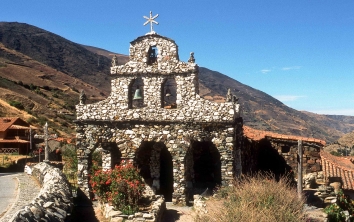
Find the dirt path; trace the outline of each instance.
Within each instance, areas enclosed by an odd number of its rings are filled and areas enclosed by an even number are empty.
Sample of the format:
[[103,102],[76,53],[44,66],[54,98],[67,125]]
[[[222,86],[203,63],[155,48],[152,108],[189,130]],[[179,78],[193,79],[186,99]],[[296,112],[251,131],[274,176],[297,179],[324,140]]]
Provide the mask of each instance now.
[[193,222],[196,215],[192,207],[186,206],[178,206],[174,205],[170,202],[167,202],[166,204],[166,208],[167,208],[163,216],[162,221],[163,222]]

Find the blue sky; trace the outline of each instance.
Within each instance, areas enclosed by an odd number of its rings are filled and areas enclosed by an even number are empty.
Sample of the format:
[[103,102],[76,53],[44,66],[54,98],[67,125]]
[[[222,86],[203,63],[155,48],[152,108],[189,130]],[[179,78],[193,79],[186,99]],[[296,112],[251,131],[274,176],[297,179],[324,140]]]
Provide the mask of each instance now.
[[145,21],[144,16],[149,16],[149,11],[160,16],[156,19],[160,24],[153,28],[159,34],[174,39],[179,46],[180,59],[186,61],[191,51],[195,52],[196,61],[199,65],[225,74],[245,84],[262,91],[278,99],[287,105],[298,110],[304,110],[321,114],[354,115],[354,0],[329,1],[323,0],[283,0],[205,1],[169,1],[137,1],[77,0],[73,1],[63,0],[12,0],[1,2],[0,21],[14,21],[28,23],[52,32],[77,43],[94,46],[122,54],[128,54],[129,42],[149,31],[149,26],[142,26]]

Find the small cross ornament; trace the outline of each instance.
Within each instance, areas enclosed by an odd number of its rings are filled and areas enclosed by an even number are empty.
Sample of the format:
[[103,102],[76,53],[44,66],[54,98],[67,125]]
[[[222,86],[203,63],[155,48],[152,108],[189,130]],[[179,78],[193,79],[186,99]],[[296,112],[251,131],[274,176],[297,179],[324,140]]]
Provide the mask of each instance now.
[[157,24],[156,25],[160,24],[153,19],[155,19],[160,15],[156,14],[155,16],[152,16],[152,11],[150,11],[150,17],[144,16],[142,17],[148,20],[143,24],[144,26],[148,24],[149,22],[150,24],[150,32],[146,34],[155,34],[157,33],[153,31],[153,23]]

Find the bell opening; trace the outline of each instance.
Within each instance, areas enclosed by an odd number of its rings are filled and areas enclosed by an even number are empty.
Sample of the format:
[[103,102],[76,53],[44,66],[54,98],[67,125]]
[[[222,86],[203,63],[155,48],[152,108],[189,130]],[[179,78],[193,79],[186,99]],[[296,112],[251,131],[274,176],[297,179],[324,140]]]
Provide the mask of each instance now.
[[162,108],[168,109],[172,109],[177,108],[176,98],[177,92],[177,85],[175,79],[170,78],[172,79],[167,79],[162,85],[162,90],[161,94],[162,100]]
[[128,108],[131,109],[141,108],[143,105],[144,96],[143,89],[143,81],[141,77],[131,81],[131,83],[129,89]]

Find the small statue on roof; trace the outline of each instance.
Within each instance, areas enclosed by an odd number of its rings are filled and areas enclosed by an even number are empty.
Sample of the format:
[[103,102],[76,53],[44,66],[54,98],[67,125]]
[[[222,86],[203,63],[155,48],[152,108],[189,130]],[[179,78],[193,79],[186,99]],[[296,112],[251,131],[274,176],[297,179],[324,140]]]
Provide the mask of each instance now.
[[190,58],[188,60],[189,63],[195,63],[194,52],[191,52],[190,54]]
[[116,55],[114,55],[111,62],[112,66],[113,67],[118,65],[118,59]]
[[233,94],[232,96],[231,90],[229,87],[226,97],[226,102],[232,102]]
[[84,90],[81,90],[80,93],[79,99],[80,105],[84,105],[86,101],[86,93],[85,95]]
[[235,104],[237,104],[239,99],[239,97],[238,99],[236,95],[233,95],[232,98],[232,102]]

